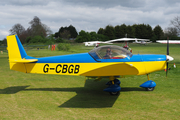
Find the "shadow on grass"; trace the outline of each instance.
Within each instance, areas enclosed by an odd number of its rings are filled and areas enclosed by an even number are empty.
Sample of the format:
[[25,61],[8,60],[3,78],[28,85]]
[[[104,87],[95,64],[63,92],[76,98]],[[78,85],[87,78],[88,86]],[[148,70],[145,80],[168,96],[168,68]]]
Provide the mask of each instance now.
[[[0,94],[14,94],[21,91],[47,91],[66,92],[75,92],[78,94],[72,98],[61,105],[58,107],[65,108],[101,108],[112,107],[119,96],[119,95],[114,96],[110,96],[110,94],[106,92],[103,92],[103,89],[106,87],[104,81],[96,82],[95,82],[92,80],[87,80],[85,86],[83,87],[65,88],[28,88],[30,89],[26,88],[30,86],[26,85],[28,86],[16,86],[8,87],[4,89],[0,89]],[[137,88],[133,87],[134,88],[128,87],[124,87],[126,88],[122,88],[121,92],[136,91],[143,91],[145,90],[141,88]]]
[[24,90],[28,87],[29,87],[29,85],[27,86],[16,86],[8,87],[4,89],[0,89],[0,94],[15,94],[16,93]]
[[136,87],[122,87],[121,90],[121,92],[125,92],[134,91],[145,91],[145,89],[144,88]]

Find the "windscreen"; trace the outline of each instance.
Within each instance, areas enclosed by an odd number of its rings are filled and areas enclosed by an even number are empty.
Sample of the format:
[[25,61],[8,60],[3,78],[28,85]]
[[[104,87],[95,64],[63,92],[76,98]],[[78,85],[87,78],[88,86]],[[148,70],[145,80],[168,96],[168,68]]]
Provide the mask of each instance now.
[[106,46],[101,46],[90,51],[89,54],[95,59],[123,59],[127,57],[131,57],[132,55],[133,54],[129,51],[121,47],[113,45],[108,45]]

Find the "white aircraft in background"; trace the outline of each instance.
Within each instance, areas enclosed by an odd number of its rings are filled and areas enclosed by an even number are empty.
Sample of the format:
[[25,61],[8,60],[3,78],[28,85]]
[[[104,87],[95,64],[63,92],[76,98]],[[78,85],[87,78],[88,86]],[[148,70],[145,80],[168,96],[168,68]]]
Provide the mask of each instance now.
[[[169,44],[180,44],[180,40],[169,40]],[[160,40],[156,41],[156,42],[164,44],[167,44],[167,40]]]
[[98,41],[94,41],[84,42],[85,44],[85,46],[97,46],[97,44],[104,43],[109,44],[113,44],[113,42],[123,42],[124,41],[126,45],[124,45],[128,47],[127,42],[130,41],[136,41],[132,43],[144,44],[144,45],[148,43],[152,43],[147,41],[151,41],[147,39],[143,39],[131,38],[118,38],[120,39],[116,39],[105,41],[106,42]]
[[100,44],[101,43],[107,44],[111,44],[113,43],[109,43],[100,41],[91,41],[87,42],[82,42],[86,45],[84,46],[96,46]]
[[135,40],[136,41],[132,43],[142,44],[145,45],[149,43],[151,43],[153,42],[145,39],[143,40],[137,40],[139,39]]
[[128,47],[128,43],[126,42],[131,41],[136,41],[132,43],[144,44],[144,45],[151,42],[147,42],[151,40],[146,39],[131,38],[119,38],[121,39],[116,39],[107,41],[105,41],[109,43],[116,42],[121,42],[122,41],[123,42],[124,41],[126,45],[123,47],[127,49],[130,47]]
[[110,43],[114,42],[123,41],[127,42],[130,41],[136,41],[133,43],[141,43],[141,41],[146,41],[144,42],[150,41],[148,39],[144,39],[132,38],[118,38],[120,39],[116,39],[107,41],[106,42]]

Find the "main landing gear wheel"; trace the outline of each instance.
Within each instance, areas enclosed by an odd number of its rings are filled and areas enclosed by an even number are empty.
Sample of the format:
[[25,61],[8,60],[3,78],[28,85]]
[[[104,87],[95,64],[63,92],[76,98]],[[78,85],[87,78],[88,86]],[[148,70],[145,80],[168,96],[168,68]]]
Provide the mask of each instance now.
[[121,89],[120,84],[121,83],[118,79],[114,79],[114,80],[108,82],[105,84],[109,86],[108,87],[104,89],[104,91],[109,92],[111,96],[112,95],[119,95]]
[[145,88],[147,92],[148,91],[152,91],[156,88],[154,87],[150,88]]
[[116,91],[118,92],[109,92],[111,96],[112,95],[119,95],[120,93],[120,91]]

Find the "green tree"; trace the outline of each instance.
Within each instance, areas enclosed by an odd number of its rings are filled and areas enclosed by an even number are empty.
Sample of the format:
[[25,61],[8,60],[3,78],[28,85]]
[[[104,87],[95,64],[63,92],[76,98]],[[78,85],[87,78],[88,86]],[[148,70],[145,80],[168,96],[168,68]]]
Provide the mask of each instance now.
[[115,25],[115,34],[116,38],[121,38],[125,37],[125,36],[127,33],[127,26],[124,24],[120,25],[122,26],[117,25],[116,27]]
[[126,29],[127,31],[127,37],[130,38],[135,38],[135,30],[132,26],[128,25]]
[[56,38],[55,41],[57,43],[64,43],[65,42],[62,38],[58,37],[60,38]]
[[7,46],[7,39],[5,37],[2,41],[2,45],[5,46]]
[[11,34],[17,34],[17,35],[19,38],[22,44],[26,42],[26,36],[27,38],[26,34],[26,30],[25,29],[21,24],[18,23],[16,24],[12,27],[13,28],[9,30]]
[[104,41],[108,40],[108,37],[107,37],[102,34],[98,34],[95,32],[90,32],[91,40],[89,41]]
[[59,43],[57,47],[59,51],[61,50],[65,51],[69,51],[70,49],[70,44],[68,43]]
[[60,36],[65,39],[69,39],[71,36],[70,31],[66,30],[62,30],[64,31],[60,33]]
[[167,27],[169,28],[165,28],[164,35],[165,38],[169,37],[169,39],[176,38],[178,36],[178,32],[177,28],[173,27]]
[[26,39],[26,43],[29,43],[31,41],[32,37],[30,36],[29,35]]
[[28,42],[31,43],[45,43],[46,42],[46,38],[45,40],[42,36],[35,36]]
[[98,32],[96,33],[99,34],[104,34],[104,29],[103,28],[99,28]]
[[56,32],[54,37],[57,38],[59,38],[59,32]]
[[57,33],[55,33],[55,37],[58,38],[59,37],[64,38],[63,34],[64,35],[65,32],[66,34],[68,30],[69,33],[69,37],[67,38],[76,38],[78,34],[75,27],[71,25],[68,27],[61,27]]
[[151,38],[153,33],[152,30],[151,26],[149,25],[142,24],[136,25],[137,24],[133,25],[133,26],[135,30],[135,36],[136,38],[149,39]]
[[108,27],[107,25],[104,31],[104,35],[108,37],[110,39],[115,39],[115,31],[113,26],[108,25]]
[[25,28],[20,24],[19,23],[15,24],[12,28],[12,29],[8,30],[12,33],[10,34],[17,34],[18,36],[22,34],[25,30]]
[[90,39],[92,39],[89,41],[97,41],[98,40],[98,36],[97,36],[96,32],[91,32],[89,33],[91,37]]
[[147,33],[146,34],[146,38],[149,39],[153,36],[153,32],[152,27],[148,24],[146,27]]
[[30,26],[31,25],[28,29],[27,32],[28,30],[29,36],[33,37],[38,36],[40,36],[45,37],[51,34],[52,34],[52,32],[48,26],[40,22],[42,21],[36,16],[35,15],[34,19],[29,22]]
[[[152,36],[156,36],[157,39],[155,40],[159,39],[158,40],[162,39],[160,38],[163,37],[163,32],[162,28],[158,25],[154,27],[156,28],[153,29],[153,33],[154,35]],[[152,41],[155,42],[157,41]]]
[[78,34],[75,27],[71,25],[68,27],[69,32],[70,30],[70,34],[71,36],[69,37],[73,38],[76,38]]
[[86,42],[91,40],[91,35],[87,32],[86,32],[83,30],[82,29],[79,33],[79,34],[76,39],[75,41],[79,43]]

